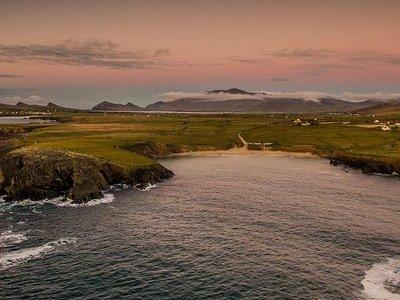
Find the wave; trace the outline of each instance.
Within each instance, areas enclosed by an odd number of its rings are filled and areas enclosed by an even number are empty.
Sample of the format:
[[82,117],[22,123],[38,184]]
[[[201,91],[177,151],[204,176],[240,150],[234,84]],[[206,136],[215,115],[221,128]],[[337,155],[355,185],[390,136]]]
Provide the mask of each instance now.
[[[52,204],[61,207],[78,207],[93,206],[101,204],[110,203],[116,199],[114,195],[110,193],[104,193],[103,197],[99,199],[93,199],[85,203],[78,204],[76,203],[72,203],[72,200],[69,199],[62,196],[51,199],[46,199],[38,201],[34,201],[27,199],[21,201],[11,202],[6,202],[4,198],[6,196],[0,196],[0,212],[8,211],[14,207],[33,206],[37,206],[47,204]],[[117,191],[129,188],[130,186],[126,184],[116,184],[111,186],[108,192],[113,191]],[[138,185],[134,187],[141,191],[147,191],[157,186],[149,183],[143,187]],[[33,213],[41,213],[34,208],[33,208]]]
[[395,259],[391,258],[384,262],[375,264],[365,273],[365,278],[361,282],[364,288],[363,292],[367,297],[369,299],[396,300],[400,300],[400,294],[390,291],[392,290],[400,291],[400,259]]
[[24,233],[15,233],[11,230],[8,230],[0,234],[0,247],[3,248],[18,244],[28,239]]
[[50,200],[47,199],[39,201],[33,201],[29,199],[24,199],[26,200],[12,202],[0,201],[0,211],[5,212],[3,211],[8,211],[13,208],[15,207],[34,206],[43,205],[53,200],[54,199]]
[[61,250],[63,246],[68,245],[72,243],[76,243],[77,239],[75,238],[65,238],[49,242],[44,244],[40,246],[22,249],[4,253],[0,254],[0,270],[4,270],[14,266],[16,266],[31,260],[36,259],[48,254],[55,253]]
[[46,199],[38,201],[33,201],[29,199],[24,200],[15,202],[6,202],[0,203],[0,211],[8,211],[14,207],[33,206],[32,212],[37,213],[42,212],[35,209],[36,207],[41,205],[50,204],[61,207],[78,207],[93,206],[101,204],[108,203],[112,202],[115,198],[113,194],[107,193],[102,198],[98,199],[94,199],[89,201],[85,203],[78,204],[76,203],[72,203],[72,200],[62,197],[58,197],[51,199]]
[[156,187],[156,185],[154,184],[148,183],[147,185],[143,186],[135,186],[138,190],[143,191],[147,191],[151,189]]
[[72,203],[72,201],[68,199],[58,198],[53,199],[49,201],[48,202],[57,206],[64,207],[78,207],[93,206],[101,204],[110,203],[115,200],[115,196],[112,194],[104,194],[104,197],[103,197],[99,199],[94,199],[89,201],[85,203],[78,204],[76,203]]

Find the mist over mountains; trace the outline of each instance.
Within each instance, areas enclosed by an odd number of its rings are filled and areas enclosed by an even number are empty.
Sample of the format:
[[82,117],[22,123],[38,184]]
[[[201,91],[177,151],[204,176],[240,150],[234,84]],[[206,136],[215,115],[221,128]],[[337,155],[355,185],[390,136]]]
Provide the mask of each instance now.
[[314,92],[284,93],[262,92],[249,92],[235,88],[225,90],[214,90],[201,93],[168,93],[161,95],[164,99],[156,102],[145,107],[146,110],[167,111],[220,112],[254,112],[259,113],[263,112],[268,113],[306,113],[339,112],[352,111],[372,107],[383,102],[400,102],[400,95],[394,94],[390,95],[374,94],[366,96],[348,93],[344,99],[322,93]]
[[[130,99],[125,104],[121,104],[122,100],[111,97],[106,97],[106,101],[99,102],[89,110],[94,111],[109,111],[120,112],[143,111],[200,112],[266,113],[310,113],[333,112],[348,112],[373,113],[376,106],[376,111],[400,111],[400,94],[385,94],[381,93],[365,94],[343,93],[339,95],[334,95],[318,92],[307,91],[303,92],[292,92],[248,91],[236,88],[229,89],[218,89],[201,92],[171,92],[160,94],[154,102],[146,106],[137,105],[138,102],[128,96],[124,99]],[[43,110],[48,109],[47,104],[58,106],[58,111],[65,107],[76,108],[64,101],[42,96],[38,90],[24,90],[18,94],[0,93],[0,102],[3,109]]]

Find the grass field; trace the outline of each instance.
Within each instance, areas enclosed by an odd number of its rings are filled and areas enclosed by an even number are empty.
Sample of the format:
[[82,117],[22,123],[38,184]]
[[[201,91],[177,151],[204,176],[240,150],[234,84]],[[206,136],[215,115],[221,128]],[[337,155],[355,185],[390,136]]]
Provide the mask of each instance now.
[[[152,159],[139,155],[125,149],[124,145],[140,142],[150,142],[174,145],[184,145],[185,149],[200,150],[228,149],[241,143],[237,136],[237,132],[242,132],[243,137],[249,142],[274,142],[273,150],[300,151],[312,152],[316,149],[320,151],[337,150],[343,151],[357,155],[365,155],[385,158],[400,159],[400,128],[395,128],[390,132],[384,132],[379,128],[368,128],[357,126],[361,122],[371,122],[373,117],[353,116],[295,116],[273,115],[184,115],[104,114],[85,113],[81,114],[65,114],[57,117],[64,122],[56,125],[37,126],[20,135],[19,142],[23,146],[58,149],[64,149],[94,156],[117,163],[129,168],[155,163]],[[316,124],[324,122],[330,123],[308,126],[293,126],[293,120],[299,117],[310,119]],[[393,121],[400,117],[395,115],[384,117]],[[344,121],[352,121],[347,125],[341,124]],[[6,131],[11,131],[8,125]]]

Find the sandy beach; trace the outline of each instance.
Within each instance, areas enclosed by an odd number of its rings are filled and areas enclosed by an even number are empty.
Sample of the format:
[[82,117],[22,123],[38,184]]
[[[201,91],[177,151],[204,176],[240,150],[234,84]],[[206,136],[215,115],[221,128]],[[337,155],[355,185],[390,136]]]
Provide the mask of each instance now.
[[179,157],[184,156],[188,157],[209,156],[283,156],[296,157],[319,158],[315,155],[307,152],[291,152],[283,151],[261,150],[249,150],[245,148],[233,148],[225,150],[215,150],[201,151],[187,152],[168,155],[171,157]]

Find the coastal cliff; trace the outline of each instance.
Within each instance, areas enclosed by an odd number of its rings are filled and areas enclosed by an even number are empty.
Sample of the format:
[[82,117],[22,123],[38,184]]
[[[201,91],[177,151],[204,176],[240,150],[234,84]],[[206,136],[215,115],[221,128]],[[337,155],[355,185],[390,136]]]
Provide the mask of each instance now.
[[316,151],[315,155],[316,154],[323,158],[329,159],[331,164],[336,166],[341,165],[352,168],[361,170],[363,173],[370,174],[400,175],[400,161],[397,159],[385,157],[377,157],[368,155],[354,154],[348,152],[340,151],[330,151],[326,152]]
[[140,187],[156,183],[173,176],[173,172],[167,169],[157,162],[153,164],[139,167],[129,170],[115,164],[89,156],[67,151],[28,148],[15,150],[3,156],[0,162],[0,193],[6,195],[6,201],[16,201],[25,199],[38,200],[64,196],[70,199],[75,203],[82,203],[97,198],[103,197],[102,191],[108,189],[110,185],[122,183]]

